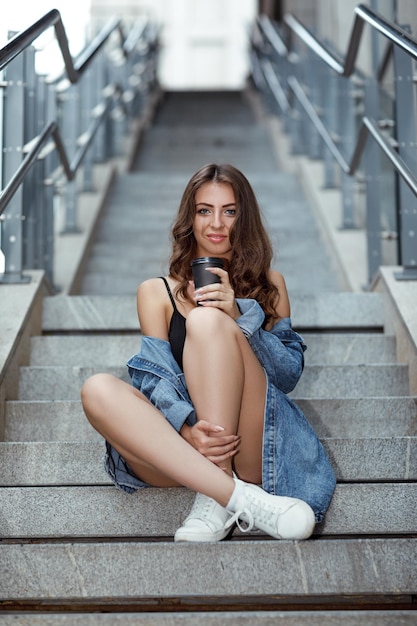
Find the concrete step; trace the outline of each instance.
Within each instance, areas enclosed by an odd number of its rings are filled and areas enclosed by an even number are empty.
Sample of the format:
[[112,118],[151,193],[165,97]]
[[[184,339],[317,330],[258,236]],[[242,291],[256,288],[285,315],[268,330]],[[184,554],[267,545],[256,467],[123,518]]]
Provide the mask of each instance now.
[[85,416],[82,408],[81,401],[75,401],[10,401],[6,403],[5,428],[5,442],[27,442],[60,441],[64,442],[79,441],[102,441],[101,437],[91,426]]
[[101,363],[117,366],[124,365],[130,356],[139,351],[142,337],[139,331],[134,333],[107,335],[63,335],[36,337],[32,337],[31,342],[30,364],[33,366],[52,365],[61,365],[76,366],[82,364],[86,366]]
[[207,609],[201,612],[192,611],[186,612],[155,612],[101,613],[97,614],[85,613],[54,614],[44,613],[27,615],[22,613],[2,616],[1,620],[2,626],[96,626],[102,624],[108,626],[176,626],[264,626],[385,626],[416,626],[416,615],[415,611],[389,609],[385,610],[351,610],[347,611],[329,610],[296,611],[287,609],[284,602],[281,606],[281,610],[261,610],[259,601],[256,610],[242,610],[220,611],[217,606],[211,613]]
[[[31,351],[30,362],[31,366],[48,365],[95,365],[100,362],[109,365],[117,365],[124,364],[129,357],[140,350],[141,334],[135,333],[84,336],[86,335],[39,336],[31,338]],[[394,337],[376,334],[313,334],[303,333],[308,349],[305,354],[306,364],[373,364],[396,363],[396,346]]]
[[300,397],[326,398],[331,397],[344,397],[359,398],[368,396],[392,396],[407,395],[409,391],[408,366],[404,365],[367,365],[362,364],[358,365],[341,365],[335,366],[307,365],[299,382],[294,390],[290,395],[295,398]]
[[[104,452],[104,445],[102,441],[89,441],[60,442],[51,441],[47,442],[0,442],[0,486],[95,485],[111,484],[110,480],[103,471],[101,462]],[[345,482],[376,481],[404,481],[417,480],[417,437],[398,437],[392,438],[376,437],[363,439],[352,439],[322,438],[322,442],[328,454],[337,476],[337,480]]]
[[[405,396],[401,397],[322,399],[297,399],[297,403],[306,415],[319,437],[347,437],[362,438],[378,436],[389,437],[417,436],[417,398]],[[5,430],[5,441],[13,442],[26,441],[98,441],[102,439],[86,420],[80,401],[49,401],[10,401],[6,403]]]
[[[381,332],[384,327],[384,312],[382,295],[375,293],[324,293],[319,295],[304,293],[298,293],[291,296],[293,327],[301,330],[333,330],[337,329]],[[135,294],[122,297],[93,295],[89,296],[52,296],[44,298],[42,324],[43,332],[56,332],[121,331],[134,331],[138,329]]]
[[319,437],[372,437],[376,434],[386,437],[403,436],[412,436],[417,434],[417,399],[409,396],[402,397],[333,398],[321,399],[314,399],[298,398],[296,402],[308,418]]
[[[101,485],[65,485],[40,487],[3,487],[0,491],[1,507],[0,536],[4,539],[25,539],[71,537],[77,538],[100,537],[172,537],[190,510],[195,494],[185,488],[171,489],[146,488],[132,494],[127,494],[113,486]],[[417,486],[416,482],[400,483],[370,482],[366,483],[338,484],[324,521],[316,526],[314,535],[345,536],[361,536],[415,534],[417,509]],[[92,472],[97,476],[97,469]]]
[[36,598],[50,602],[76,601],[87,603],[93,599],[104,604],[111,600],[126,603],[154,600],[156,607],[165,599],[175,601],[178,610],[182,604],[190,606],[210,600],[216,606],[245,599],[260,603],[274,597],[275,602],[289,598],[306,601],[310,598],[355,596],[363,601],[374,594],[411,595],[416,591],[416,577],[417,543],[411,539],[399,539],[338,540],[330,541],[283,542],[277,541],[236,541],[213,544],[176,544],[172,542],[59,543],[53,544],[0,545],[0,551],[3,574],[0,584],[0,594],[3,599],[30,600]]
[[[330,397],[349,398],[359,398],[368,396],[407,395],[409,391],[408,370],[408,365],[378,364],[380,365],[351,365],[337,366],[307,365],[301,378],[295,389],[290,395],[294,398],[326,398]],[[79,400],[80,389],[85,380],[96,372],[109,372],[125,381],[130,383],[127,367],[109,367],[99,364],[95,367],[77,367],[53,366],[21,367],[19,381],[19,400]]]

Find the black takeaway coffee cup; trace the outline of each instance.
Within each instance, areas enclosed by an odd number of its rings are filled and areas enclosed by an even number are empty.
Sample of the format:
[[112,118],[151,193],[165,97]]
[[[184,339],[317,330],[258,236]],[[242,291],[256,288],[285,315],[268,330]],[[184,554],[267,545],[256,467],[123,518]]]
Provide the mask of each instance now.
[[223,259],[215,257],[202,257],[192,260],[192,271],[195,288],[196,290],[204,286],[215,283],[221,283],[220,277],[206,270],[206,268],[217,267],[223,269],[224,267],[224,263]]

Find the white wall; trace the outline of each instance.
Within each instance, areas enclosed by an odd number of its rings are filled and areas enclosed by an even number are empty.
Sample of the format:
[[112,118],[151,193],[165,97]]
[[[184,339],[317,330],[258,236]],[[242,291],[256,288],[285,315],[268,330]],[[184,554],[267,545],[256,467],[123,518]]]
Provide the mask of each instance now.
[[111,15],[117,15],[129,22],[141,14],[147,14],[161,25],[161,38],[162,46],[160,68],[160,80],[166,89],[238,89],[243,87],[248,71],[247,44],[247,30],[257,13],[257,0],[138,0],[134,2],[130,0],[92,0],[92,18],[101,24]]

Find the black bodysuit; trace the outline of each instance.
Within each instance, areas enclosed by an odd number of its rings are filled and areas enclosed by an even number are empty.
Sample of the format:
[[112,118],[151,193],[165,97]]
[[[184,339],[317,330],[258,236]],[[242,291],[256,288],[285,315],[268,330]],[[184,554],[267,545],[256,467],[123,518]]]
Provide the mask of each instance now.
[[178,310],[173,296],[167,281],[164,277],[161,277],[164,282],[173,307],[173,313],[171,319],[168,333],[168,337],[172,353],[182,371],[183,369],[183,363],[182,359],[183,355],[183,351],[186,335],[185,318]]

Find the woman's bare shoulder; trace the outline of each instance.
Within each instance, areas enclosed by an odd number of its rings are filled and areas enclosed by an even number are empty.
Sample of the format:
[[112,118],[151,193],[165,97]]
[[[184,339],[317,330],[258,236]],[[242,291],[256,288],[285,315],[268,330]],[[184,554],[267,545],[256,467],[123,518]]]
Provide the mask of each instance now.
[[137,292],[139,298],[139,294],[144,297],[151,295],[156,296],[160,295],[162,296],[166,290],[163,279],[154,277],[156,278],[150,278],[142,282],[139,286]]
[[270,270],[270,279],[273,284],[277,287],[279,294],[279,298],[277,302],[276,310],[278,318],[290,317],[291,311],[290,303],[284,276],[278,271],[274,270]]
[[286,286],[285,279],[282,273],[276,270],[270,270],[269,275],[270,279],[272,282],[279,290],[283,288],[286,290]]
[[160,278],[150,278],[141,283],[137,291],[137,308],[139,321],[141,328],[143,334],[159,337],[165,339],[167,338],[168,331],[167,316],[170,303],[164,283]]

